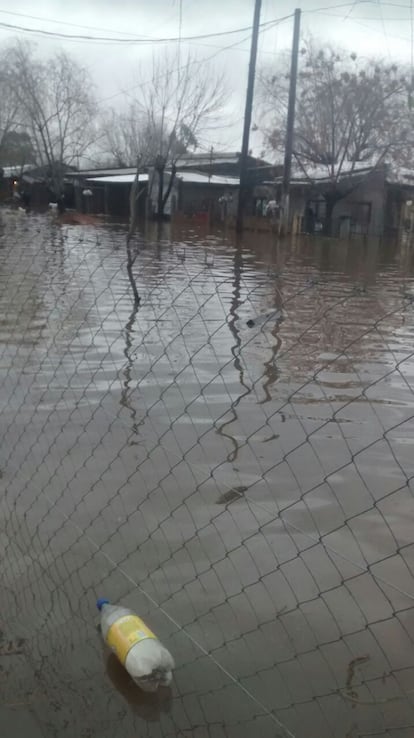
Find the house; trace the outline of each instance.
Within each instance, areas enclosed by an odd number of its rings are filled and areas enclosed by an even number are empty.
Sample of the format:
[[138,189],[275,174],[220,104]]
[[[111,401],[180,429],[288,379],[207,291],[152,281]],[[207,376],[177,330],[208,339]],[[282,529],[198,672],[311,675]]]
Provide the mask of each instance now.
[[[240,181],[239,177],[211,174],[190,170],[176,172],[170,194],[165,205],[164,214],[170,216],[177,214],[202,220],[224,220],[226,216],[234,213],[237,206],[238,192]],[[158,206],[158,184],[156,176],[149,194],[151,207],[151,212],[156,213]],[[165,171],[165,189],[167,189],[171,173]]]
[[[233,200],[237,203],[238,178],[206,174],[190,171],[176,173],[171,191],[165,205],[164,213],[167,218],[177,212],[191,216],[214,212],[218,217],[224,202],[230,204]],[[82,172],[73,177],[76,204],[78,211],[90,213],[101,213],[112,216],[129,217],[129,200],[130,190],[136,175],[135,169],[125,170],[103,170]],[[138,214],[144,216],[146,209],[146,202],[148,197],[149,214],[156,213],[158,204],[158,180],[152,174],[143,173],[139,174],[139,185]],[[165,171],[165,191],[167,190],[171,172]]]
[[[343,238],[353,235],[380,236],[399,229],[403,218],[403,208],[406,201],[414,198],[414,173],[407,170],[396,170],[385,164],[378,167],[348,165],[343,167],[335,186],[345,195],[334,204],[332,216],[332,235]],[[305,214],[311,212],[316,229],[322,229],[325,223],[327,208],[325,193],[330,189],[331,180],[326,175],[326,168],[317,168],[307,171],[307,177],[303,173],[295,172],[291,180],[289,206],[290,223],[288,228],[292,232],[306,232],[310,228]],[[272,181],[276,199],[281,198],[281,177]]]
[[[51,171],[49,166],[43,166],[23,165],[25,166],[7,167],[2,168],[2,174],[0,186],[0,197],[3,201],[9,200],[18,194],[21,198],[20,202],[31,207],[38,208],[47,208],[49,203],[56,201],[56,194],[53,190]],[[63,184],[66,207],[73,207],[72,197],[73,191],[71,180],[67,178],[68,173],[72,173],[75,168],[62,164],[62,171]]]
[[[129,217],[129,198],[131,187],[136,175],[136,167],[132,168],[107,168],[83,170],[76,172],[71,175],[74,193],[74,206],[80,212],[91,214],[104,214],[110,216]],[[147,173],[140,173],[139,178],[139,187],[138,212],[141,216],[145,214],[145,204],[147,189],[148,177]]]
[[20,179],[25,172],[29,171],[33,167],[30,165],[19,166],[6,166],[0,168],[0,201],[4,202],[11,199],[20,186]]
[[[209,152],[182,156],[176,163],[177,170],[168,200],[165,205],[164,214],[169,218],[174,212],[186,216],[205,218],[207,213],[211,217],[219,220],[235,211],[239,184],[240,168],[240,153]],[[86,169],[69,175],[73,184],[75,207],[82,212],[99,213],[114,216],[127,217],[129,213],[129,192],[136,173],[135,168]],[[138,211],[142,217],[146,212],[156,213],[158,204],[158,179],[152,167],[146,172],[140,173]],[[248,156],[248,181],[252,192],[256,183],[277,173],[274,167],[260,159]],[[164,192],[166,192],[171,173],[165,170],[164,181]]]
[[[234,177],[240,177],[241,167],[241,152],[217,152],[213,150],[209,152],[186,154],[179,158],[176,164],[177,170],[182,171],[191,171],[195,172]],[[248,155],[247,158],[247,186],[252,187],[258,184],[282,173],[282,168],[278,165],[273,165],[262,159]]]
[[[53,189],[51,169],[48,165],[35,167],[32,166],[26,169],[19,178],[19,186],[20,192],[24,190],[27,200],[32,208],[47,208],[50,202],[56,202],[56,194]],[[66,207],[73,207],[73,190],[72,183],[68,175],[76,171],[74,167],[64,164],[60,166],[63,183],[63,189],[64,199]]]
[[[180,157],[176,163],[177,172],[175,185],[172,190],[170,199],[166,204],[166,213],[177,213],[181,215],[200,218],[208,212],[210,221],[223,221],[227,218],[236,215],[241,167],[241,152],[212,152],[188,154]],[[281,169],[250,155],[247,158],[247,187],[249,194],[247,201],[247,208],[253,212],[254,208],[253,199],[253,193],[256,186],[271,176],[275,176]],[[158,188],[156,175],[151,190],[151,200],[153,212],[157,211]],[[165,172],[165,183],[169,182],[170,172]]]

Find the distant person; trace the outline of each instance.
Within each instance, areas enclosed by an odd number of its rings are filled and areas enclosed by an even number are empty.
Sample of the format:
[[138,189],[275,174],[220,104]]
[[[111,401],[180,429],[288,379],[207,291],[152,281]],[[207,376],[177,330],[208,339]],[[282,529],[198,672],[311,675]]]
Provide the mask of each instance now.
[[305,213],[305,223],[304,232],[307,234],[313,235],[315,232],[316,218],[314,210],[311,206],[307,206]]
[[230,213],[233,201],[233,198],[231,194],[224,194],[219,198],[218,202],[220,206],[220,216],[222,221],[224,221]]
[[58,196],[56,200],[57,204],[57,209],[59,214],[63,214],[65,211],[64,195],[62,192],[62,194]]
[[279,213],[279,206],[276,200],[270,200],[267,204],[266,211],[266,216],[275,218]]
[[27,209],[31,208],[30,207],[31,198],[30,193],[23,189],[20,192],[20,199],[23,206]]

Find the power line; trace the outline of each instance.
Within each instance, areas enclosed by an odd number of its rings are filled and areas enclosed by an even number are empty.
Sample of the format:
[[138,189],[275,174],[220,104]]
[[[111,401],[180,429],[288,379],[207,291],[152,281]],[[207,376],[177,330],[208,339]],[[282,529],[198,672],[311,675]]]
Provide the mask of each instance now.
[[[250,39],[250,33],[249,35],[238,41],[232,43],[227,46],[221,47],[215,53],[200,60],[195,60],[190,62],[190,66],[197,65],[201,65],[210,61],[218,56],[222,52],[230,50],[247,41]],[[147,80],[147,81],[133,85],[133,86],[115,93],[104,98],[99,98],[98,103],[106,102],[122,95],[128,95],[135,90],[140,89],[152,83],[151,80]],[[260,30],[261,33],[266,31],[294,16],[290,14],[280,18],[263,24]],[[188,63],[181,66],[180,71],[187,69]],[[165,77],[168,73],[159,76],[158,79]]]
[[[355,6],[355,0],[354,2],[342,3],[334,5],[325,6],[317,8],[313,8],[306,10],[301,11],[307,14],[320,12],[325,10],[329,11],[334,9],[349,8]],[[385,7],[395,7],[409,9],[411,5],[406,4],[387,2],[381,4]],[[359,0],[359,4],[369,4],[378,5],[378,0]]]
[[[251,26],[225,31],[181,37],[147,38],[140,38],[134,37],[117,39],[112,37],[96,36],[73,34],[66,34],[55,31],[49,31],[45,29],[36,29],[19,25],[0,22],[0,28],[34,34],[71,41],[98,43],[129,44],[132,45],[141,44],[146,45],[183,42],[201,40],[211,38],[225,37],[231,35],[247,32],[252,30]],[[265,28],[279,21],[281,19],[274,19],[265,23],[261,24],[261,28]]]
[[380,14],[380,18],[384,36],[387,50],[388,57],[390,58],[391,56],[389,41],[386,30],[383,14],[382,9],[381,0],[378,0],[378,5]]
[[[367,29],[372,33],[380,34],[383,35],[383,29],[382,31],[366,23],[362,23],[359,19],[352,18],[348,18],[347,21],[360,26],[365,29]],[[402,36],[391,33],[387,33],[388,38],[392,38],[410,44],[410,38],[406,36]],[[380,22],[380,18],[374,18],[375,22]],[[323,13],[323,15],[335,15],[333,14]],[[404,20],[409,20],[408,18]]]
[[413,80],[414,70],[414,30],[413,7],[413,0],[411,0],[410,3],[410,19],[411,53],[411,57],[410,61],[411,67],[411,81]]
[[320,15],[339,19],[343,22],[344,21],[357,22],[363,20],[371,21],[376,22],[381,22],[382,18],[388,22],[394,22],[399,23],[403,22],[410,21],[410,15],[397,17],[383,16],[382,17],[369,15],[361,16],[360,15],[356,16],[350,17],[350,14],[343,15],[338,13],[332,13],[320,11]]
[[[245,37],[245,38],[226,47],[223,47],[218,51],[211,55],[200,60],[191,61],[179,68],[179,71],[183,71],[187,66],[200,65],[206,63],[217,56],[222,52],[231,49],[240,44],[245,42],[250,37]],[[141,83],[138,83],[129,88],[120,91],[112,95],[98,100],[99,103],[108,101],[122,95],[130,95],[130,93],[138,89],[141,89],[152,83],[152,80],[148,80]],[[166,73],[158,76],[157,80],[161,79],[169,74],[167,71]]]
[[[115,29],[111,29],[95,26],[91,26],[84,24],[79,24],[67,21],[47,18],[40,16],[33,15],[0,9],[0,14],[9,15],[32,20],[37,20],[43,23],[51,23],[75,28],[106,32],[118,33],[121,35],[125,36],[127,32],[125,31],[119,31]],[[145,34],[141,37],[136,37],[137,39],[146,38]]]
[[[56,31],[51,31],[41,28],[35,28],[8,23],[1,21],[0,28],[9,30],[61,39],[69,41],[95,43],[130,44],[141,44],[145,45],[193,41],[211,38],[223,37],[252,30],[251,26],[242,27],[237,29],[204,34],[200,34],[184,37],[180,34],[176,37],[153,38],[145,36],[132,36],[121,38],[116,38],[112,36],[97,36],[77,34],[67,34]],[[85,29],[107,31],[108,29],[94,26],[82,25],[60,20],[10,11],[0,10],[0,13],[50,23]],[[344,8],[350,8],[349,16],[357,4],[370,4],[379,5],[378,0],[354,0],[350,2],[316,8],[311,8],[302,12],[308,14]],[[387,2],[381,5],[387,7],[396,7],[410,10],[410,4]],[[261,29],[274,23],[276,19],[261,23]],[[114,31],[114,33],[124,33],[121,31]]]
[[343,21],[347,20],[351,15],[356,7],[361,1],[362,0],[354,0],[354,1],[351,7],[347,12],[345,16],[343,17]]

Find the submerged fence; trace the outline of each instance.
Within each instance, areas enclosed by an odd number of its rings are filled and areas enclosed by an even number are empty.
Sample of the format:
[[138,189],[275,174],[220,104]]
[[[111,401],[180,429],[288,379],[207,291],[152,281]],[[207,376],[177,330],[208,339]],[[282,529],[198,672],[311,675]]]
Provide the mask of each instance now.
[[[219,237],[200,238],[196,233],[137,236],[134,272],[142,303],[134,308],[127,273],[123,229],[60,227],[51,219],[3,212],[0,238],[1,322],[0,366],[1,438],[0,581],[2,589],[0,663],[8,685],[2,706],[30,708],[44,735],[113,735],[187,736],[297,736],[301,738],[387,736],[407,738],[414,732],[413,540],[414,404],[414,290],[411,251],[371,244],[338,245],[310,240],[291,244],[235,244]],[[146,618],[175,655],[177,666],[173,691],[150,700],[135,691],[112,656],[106,655],[96,630],[95,599],[101,595],[128,603]]]

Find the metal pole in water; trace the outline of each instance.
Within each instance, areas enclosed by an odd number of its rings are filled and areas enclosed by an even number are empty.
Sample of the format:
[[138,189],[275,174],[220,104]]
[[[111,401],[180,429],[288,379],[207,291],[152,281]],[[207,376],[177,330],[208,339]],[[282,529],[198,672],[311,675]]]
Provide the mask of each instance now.
[[261,0],[255,0],[251,47],[246,98],[242,144],[240,160],[240,179],[236,226],[236,230],[240,233],[243,229],[243,219],[246,196],[247,160],[249,148],[249,140],[251,124],[254,90],[256,66],[258,41],[261,7]]
[[291,168],[293,147],[296,95],[300,31],[301,9],[296,9],[294,15],[294,26],[292,50],[291,61],[290,80],[286,137],[282,191],[282,223],[281,234],[287,233],[289,226],[289,195],[291,175]]

